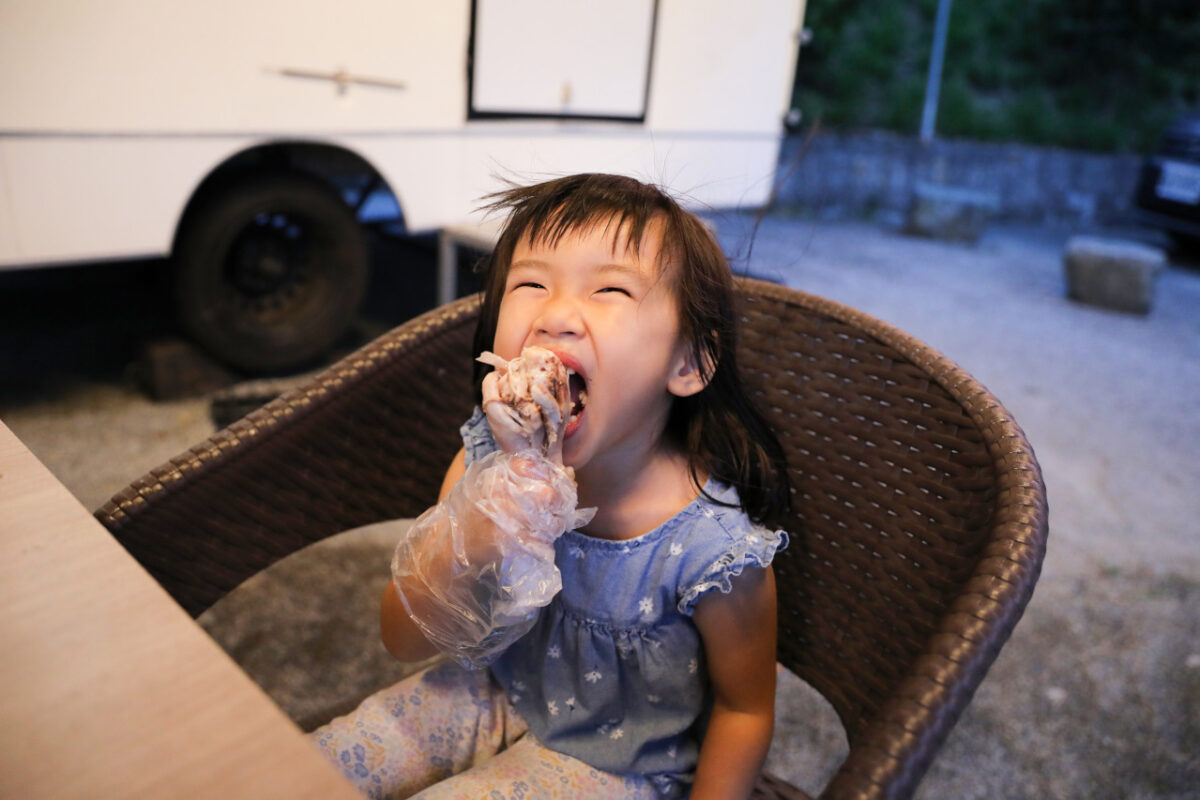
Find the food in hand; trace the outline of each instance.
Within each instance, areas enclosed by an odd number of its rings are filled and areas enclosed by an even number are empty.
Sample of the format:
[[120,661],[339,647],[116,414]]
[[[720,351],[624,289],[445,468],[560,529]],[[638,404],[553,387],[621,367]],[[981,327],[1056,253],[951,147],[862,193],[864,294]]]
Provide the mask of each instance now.
[[[526,347],[518,358],[508,361],[491,352],[483,352],[477,360],[495,367],[496,377],[492,386],[485,380],[484,401],[489,420],[502,447],[508,442],[520,441],[545,453],[560,440],[574,408],[582,409],[587,393],[572,391],[571,380],[573,374],[552,351],[541,347]],[[497,400],[504,406],[499,409],[493,407]]]

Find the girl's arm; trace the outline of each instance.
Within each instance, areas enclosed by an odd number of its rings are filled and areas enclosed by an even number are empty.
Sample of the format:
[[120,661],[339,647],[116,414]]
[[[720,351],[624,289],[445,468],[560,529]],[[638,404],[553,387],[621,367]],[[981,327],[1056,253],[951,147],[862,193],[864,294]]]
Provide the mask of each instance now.
[[[381,638],[386,650],[400,661],[410,662],[424,660],[433,656],[439,652],[435,646],[428,641],[408,615],[393,582],[389,581],[384,590],[381,601]],[[438,500],[443,500],[465,472],[465,450],[461,448],[451,464],[443,481]]]
[[[520,633],[513,617],[523,605],[540,604],[546,583],[537,569],[524,568],[525,575],[508,576],[524,586],[515,592],[507,585],[505,597],[480,598],[477,587],[467,586],[472,574],[491,576],[486,586],[494,584],[510,549],[538,554],[541,565],[553,570],[553,548],[544,539],[562,534],[565,513],[575,511],[576,495],[572,474],[562,469],[561,446],[571,403],[566,369],[551,351],[530,347],[517,359],[507,362],[488,352],[486,361],[496,367],[484,380],[482,388],[483,409],[501,452],[511,458],[493,460],[474,474],[478,482],[464,488],[458,485],[468,473],[464,448],[457,453],[444,478],[438,500],[430,516],[420,518],[399,545],[393,563],[393,579],[386,585],[381,601],[381,637],[387,651],[401,661],[424,660],[440,651],[434,641],[473,662],[503,644],[505,635],[492,636],[506,627],[508,636]],[[487,509],[479,503],[478,492],[498,492],[499,496],[489,496]],[[525,536],[512,537],[513,527],[524,528]],[[406,599],[421,625],[407,612]]]
[[775,582],[772,570],[750,567],[732,581],[731,593],[711,592],[700,599],[692,616],[703,639],[710,680],[714,691],[714,706],[701,751],[691,800],[748,798],[766,758],[773,732],[776,667],[776,605]]

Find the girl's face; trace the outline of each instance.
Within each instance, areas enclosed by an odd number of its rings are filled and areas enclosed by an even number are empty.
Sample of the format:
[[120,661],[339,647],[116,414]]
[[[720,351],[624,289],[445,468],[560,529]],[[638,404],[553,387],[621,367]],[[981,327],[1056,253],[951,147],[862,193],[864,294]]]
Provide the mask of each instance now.
[[638,459],[658,450],[673,396],[687,396],[703,388],[688,347],[680,340],[677,304],[668,278],[670,268],[660,270],[661,222],[648,224],[638,254],[626,247],[622,236],[613,247],[613,235],[601,223],[566,233],[556,245],[530,244],[526,236],[515,247],[501,301],[493,349],[504,359],[516,358],[524,347],[538,345],[552,350],[578,377],[572,379],[572,398],[585,397],[582,410],[567,427],[563,448],[564,463],[579,469],[603,462],[614,468],[633,467]]

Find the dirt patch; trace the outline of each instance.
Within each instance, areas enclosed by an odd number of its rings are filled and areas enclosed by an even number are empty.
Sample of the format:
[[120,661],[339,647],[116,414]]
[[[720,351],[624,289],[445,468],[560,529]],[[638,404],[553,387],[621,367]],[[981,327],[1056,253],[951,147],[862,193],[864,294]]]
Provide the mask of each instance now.
[[1200,650],[1200,582],[1193,576],[1109,567],[1061,584],[1044,584],[929,773],[917,796],[923,798],[1192,798],[1200,785]]

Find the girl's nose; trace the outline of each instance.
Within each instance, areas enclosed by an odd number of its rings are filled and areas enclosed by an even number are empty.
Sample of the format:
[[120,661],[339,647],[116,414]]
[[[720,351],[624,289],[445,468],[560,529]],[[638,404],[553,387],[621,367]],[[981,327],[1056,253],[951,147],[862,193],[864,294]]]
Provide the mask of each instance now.
[[541,307],[535,326],[538,333],[550,336],[570,336],[579,334],[582,329],[582,322],[577,305],[568,297],[560,295],[551,295]]

